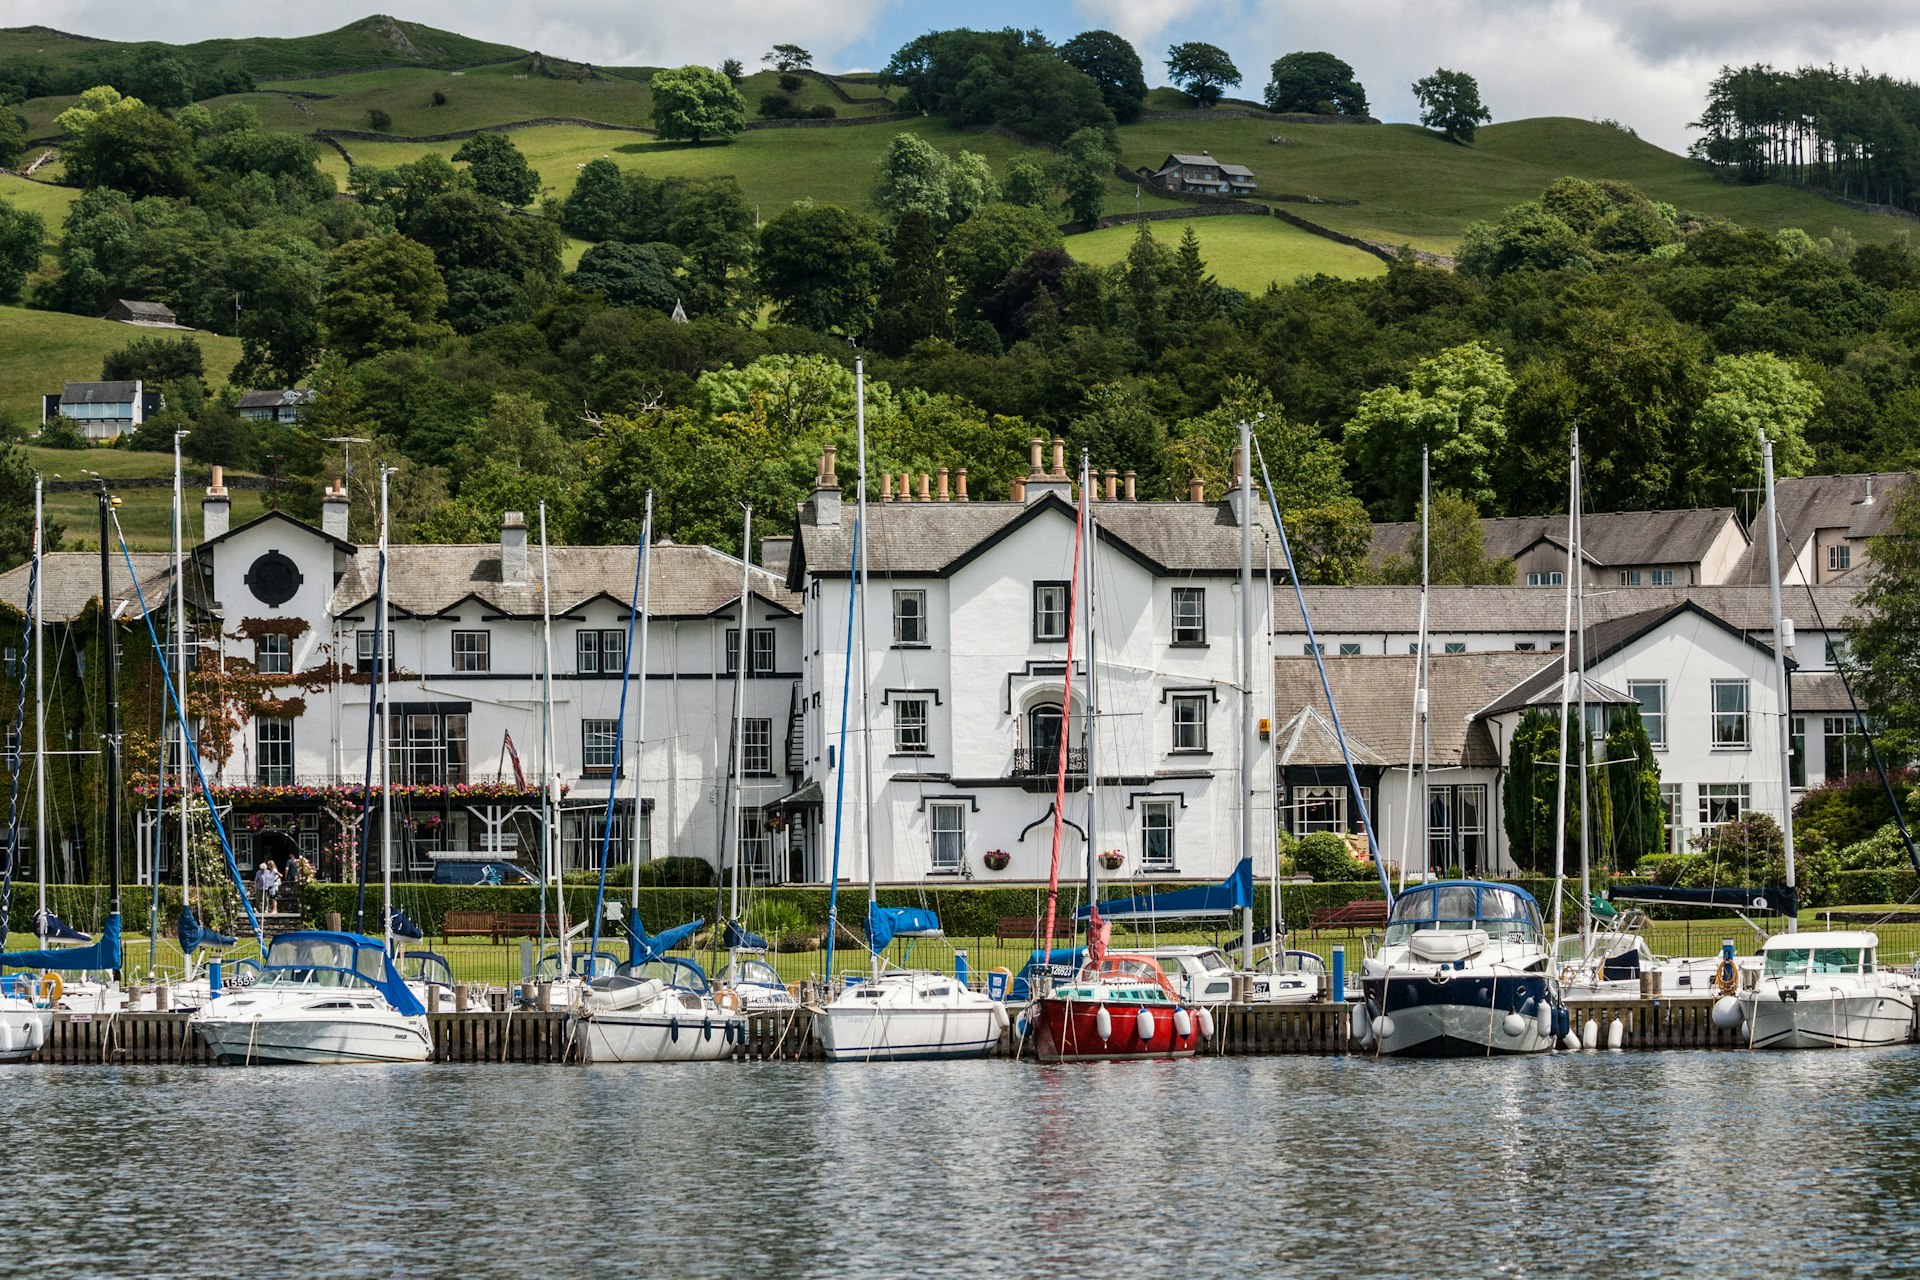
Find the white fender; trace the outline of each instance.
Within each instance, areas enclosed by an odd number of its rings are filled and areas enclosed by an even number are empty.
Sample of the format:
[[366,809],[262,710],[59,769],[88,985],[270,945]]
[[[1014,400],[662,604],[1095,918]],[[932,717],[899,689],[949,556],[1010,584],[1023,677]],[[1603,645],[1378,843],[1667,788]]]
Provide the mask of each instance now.
[[1095,1020],[1095,1029],[1097,1037],[1103,1042],[1111,1038],[1112,1030],[1112,1018],[1106,1006],[1101,1005],[1097,1008]]
[[1597,1048],[1599,1043],[1599,1027],[1596,1019],[1589,1017],[1581,1028],[1581,1047],[1586,1050],[1592,1050]]
[[1609,1050],[1621,1050],[1624,1046],[1625,1028],[1623,1019],[1616,1017],[1609,1023],[1607,1038],[1607,1046]]
[[1374,1021],[1374,1032],[1377,1038],[1383,1043],[1392,1037],[1395,1029],[1391,1015],[1383,1014]]
[[1716,1000],[1713,1006],[1711,1017],[1715,1026],[1724,1030],[1732,1030],[1738,1028],[1744,1020],[1744,1010],[1738,998],[1727,994]]
[[1372,1043],[1374,1036],[1371,1017],[1366,1006],[1358,1003],[1351,1008],[1350,1023],[1352,1038],[1364,1046]]
[[1204,1007],[1197,1009],[1197,1025],[1202,1038],[1210,1040],[1214,1034],[1214,1020],[1210,1011]]
[[1143,1007],[1138,1012],[1136,1020],[1136,1029],[1139,1040],[1144,1043],[1152,1041],[1157,1030],[1155,1018],[1152,1010]]
[[1502,1021],[1502,1030],[1507,1037],[1517,1038],[1525,1034],[1530,1024],[1528,1020],[1517,1012],[1510,1012]]
[[993,1014],[994,1024],[999,1032],[1004,1033],[1009,1025],[1010,1017],[1003,1003],[995,1002],[993,1006]]
[[1173,1024],[1176,1037],[1183,1041],[1189,1038],[1193,1033],[1193,1020],[1188,1010],[1184,1006],[1176,1009],[1173,1018]]
[[1570,1029],[1561,1039],[1561,1048],[1567,1051],[1574,1051],[1580,1049],[1581,1045],[1579,1037]]
[[1552,1039],[1552,1025],[1554,1012],[1552,1004],[1546,1000],[1539,1000],[1536,1005],[1535,1020],[1537,1033],[1544,1039]]
[[4,1018],[0,1018],[0,1054],[10,1054],[14,1048],[14,1031],[11,1023]]
[[48,1028],[48,1024],[40,1018],[33,1018],[26,1024],[26,1045],[31,1050],[37,1050],[43,1046],[45,1042]]

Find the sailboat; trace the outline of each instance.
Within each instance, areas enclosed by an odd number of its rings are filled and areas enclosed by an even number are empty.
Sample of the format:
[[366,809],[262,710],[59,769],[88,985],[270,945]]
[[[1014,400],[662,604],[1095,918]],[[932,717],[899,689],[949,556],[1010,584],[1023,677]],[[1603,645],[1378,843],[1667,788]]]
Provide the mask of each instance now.
[[[860,656],[858,676],[861,718],[860,792],[867,871],[867,925],[870,968],[865,978],[852,979],[819,1009],[814,1025],[828,1060],[869,1061],[982,1056],[998,1043],[1009,1022],[1005,1006],[954,977],[936,973],[884,969],[882,955],[895,936],[939,936],[938,916],[926,909],[882,907],[877,900],[871,786],[868,649],[866,640],[867,518],[863,361],[856,360],[856,424],[859,466],[855,536],[857,570],[850,594],[847,671],[851,677],[854,648]],[[833,944],[837,926],[838,861],[844,812],[844,780],[846,764],[848,685],[843,687],[840,740],[841,802],[837,803],[828,933],[828,974],[831,981]]]
[[[217,997],[191,1015],[188,1022],[220,1062],[244,1064],[420,1063],[432,1057],[432,1036],[425,1009],[397,967],[393,958],[392,823],[389,759],[390,687],[382,678],[377,706],[380,721],[381,849],[383,880],[383,937],[320,929],[288,932],[272,939],[259,979],[240,992]],[[386,666],[385,634],[388,629],[388,470],[382,469],[375,636],[376,668]]]
[[[613,973],[593,976],[572,999],[568,1027],[585,1063],[613,1063],[718,1060],[729,1055],[736,1040],[744,1038],[744,1016],[739,998],[714,989],[696,962],[666,955],[704,925],[699,919],[656,936],[648,936],[639,918],[638,868],[636,859],[628,933],[630,958]],[[648,493],[624,652],[632,654],[635,624],[640,624],[640,702],[634,766],[636,841],[641,807],[640,785],[644,747],[644,709],[652,531],[652,493]],[[600,858],[599,881],[589,955],[599,957],[600,921],[605,917],[616,786],[610,785]],[[615,724],[616,742],[625,742],[626,700],[632,673],[630,662],[623,675]]]
[[[28,973],[0,979],[0,1061],[21,1060],[38,1050],[51,1032],[53,986],[43,984],[40,974]],[[33,651],[37,701],[40,697],[42,619],[44,611],[40,582],[43,549],[41,515],[43,481],[36,475],[31,577],[28,602],[31,621],[29,644]],[[46,942],[44,812],[44,702],[36,713],[36,793],[42,818],[36,825],[37,872],[39,903],[36,927],[43,950]],[[5,950],[5,922],[13,877],[19,858],[17,823],[13,823],[13,836],[9,843],[6,876],[7,895],[0,895],[0,952]],[[17,781],[17,759],[13,773]]]
[[[1190,1010],[1155,958],[1136,953],[1109,953],[1106,946],[1111,924],[1102,919],[1097,904],[1098,759],[1097,748],[1098,663],[1095,649],[1090,460],[1083,450],[1071,589],[1087,643],[1086,834],[1087,959],[1073,979],[1043,994],[1029,1006],[1024,1019],[1040,1062],[1186,1057],[1194,1054],[1202,1037],[1212,1031],[1210,1014]],[[1058,892],[1058,856],[1064,812],[1067,753],[1063,734],[1057,767],[1054,814],[1054,855],[1050,877],[1046,923],[1050,949],[1054,907]],[[1074,627],[1069,626],[1064,679],[1072,685]],[[1251,860],[1246,859],[1247,902],[1250,906]],[[1251,951],[1251,923],[1245,924],[1247,950]],[[1243,822],[1250,821],[1243,796]]]

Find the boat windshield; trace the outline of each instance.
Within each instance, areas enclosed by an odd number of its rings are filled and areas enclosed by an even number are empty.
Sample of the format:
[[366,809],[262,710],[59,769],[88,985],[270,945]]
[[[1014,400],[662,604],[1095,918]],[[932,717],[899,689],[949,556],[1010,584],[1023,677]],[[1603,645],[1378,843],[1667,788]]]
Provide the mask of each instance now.
[[680,962],[656,959],[638,964],[622,965],[620,972],[624,975],[646,980],[657,980],[668,986],[703,995],[710,991],[710,985],[705,975],[697,966]]
[[1231,966],[1223,952],[1214,948],[1210,948],[1197,954],[1194,958],[1200,970],[1206,973],[1230,972]]
[[785,985],[771,965],[764,960],[742,959],[730,964],[721,977],[723,985],[733,986],[752,985],[784,988]]
[[1862,972],[1862,950],[1856,947],[1782,947],[1767,949],[1766,954],[1765,975],[1770,976],[1797,974],[1849,974]]
[[255,986],[317,986],[336,987],[377,985],[385,979],[384,959],[376,947],[356,947],[348,942],[329,939],[299,939],[281,938],[271,943],[263,978]]
[[1326,962],[1316,954],[1290,950],[1286,955],[1282,969],[1287,972],[1297,972],[1315,975],[1325,975],[1327,971]]
[[1485,931],[1492,939],[1512,941],[1540,940],[1544,932],[1536,903],[1518,891],[1496,885],[1474,884],[1442,884],[1405,892],[1394,902],[1385,939],[1387,946],[1405,942],[1418,930],[1462,931],[1476,928]]
[[406,979],[451,987],[453,980],[449,964],[444,957],[432,952],[407,952],[398,963],[399,970]]

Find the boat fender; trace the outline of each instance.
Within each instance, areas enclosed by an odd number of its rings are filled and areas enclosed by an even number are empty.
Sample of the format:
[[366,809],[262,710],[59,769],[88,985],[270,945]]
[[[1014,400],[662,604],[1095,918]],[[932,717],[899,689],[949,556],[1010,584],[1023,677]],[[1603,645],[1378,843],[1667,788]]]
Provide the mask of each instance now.
[[669,1021],[669,1029],[670,1039],[674,1042],[678,1042],[680,1035],[680,1023],[678,1017],[672,1017]]
[[1715,1001],[1712,1010],[1712,1020],[1715,1026],[1724,1030],[1732,1030],[1738,1028],[1744,1020],[1744,1011],[1737,997],[1730,995],[1723,995]]
[[1624,1047],[1625,1027],[1623,1020],[1616,1016],[1609,1024],[1607,1036],[1607,1046],[1609,1050],[1620,1050]]
[[1350,1025],[1352,1038],[1364,1046],[1371,1044],[1373,1037],[1372,1019],[1365,1004],[1354,1004],[1350,1016]]
[[42,1021],[36,1018],[28,1022],[25,1028],[27,1048],[37,1051],[44,1045],[47,1033],[47,1027]]
[[998,1032],[1003,1033],[1007,1030],[1009,1023],[1009,1015],[1004,1005],[996,1001],[993,1006],[993,1014],[994,1024]]
[[1553,1017],[1554,1034],[1557,1038],[1566,1039],[1572,1039],[1572,1028],[1571,1011],[1564,1006],[1554,1008]]
[[1507,1036],[1517,1038],[1525,1034],[1530,1021],[1517,1012],[1511,1012],[1503,1019],[1502,1028]]
[[1395,1029],[1393,1020],[1390,1015],[1383,1014],[1374,1020],[1373,1028],[1376,1038],[1383,1043],[1392,1037]]
[[1599,1027],[1596,1019],[1589,1017],[1582,1026],[1580,1039],[1582,1049],[1591,1050],[1598,1048],[1599,1038]]
[[1103,1042],[1111,1038],[1112,1030],[1112,1021],[1110,1013],[1104,1005],[1097,1006],[1095,1018],[1095,1029],[1097,1037]]
[[1193,1035],[1193,1019],[1186,1008],[1180,1006],[1173,1015],[1173,1026],[1176,1037],[1184,1042]]
[[1025,1039],[1029,1034],[1030,1029],[1027,1017],[1023,1014],[1020,1018],[1015,1021],[1015,1032],[1018,1037]]
[[1138,1038],[1142,1043],[1151,1042],[1154,1038],[1157,1030],[1155,1017],[1152,1011],[1146,1008],[1141,1008],[1138,1012],[1136,1019],[1136,1029]]
[[1569,1052],[1578,1050],[1581,1046],[1578,1037],[1570,1030],[1562,1034],[1559,1041],[1560,1048]]
[[1211,1040],[1214,1034],[1214,1022],[1211,1012],[1206,1007],[1201,1007],[1196,1011],[1199,1034],[1204,1039]]
[[1537,1034],[1544,1039],[1549,1039],[1553,1036],[1554,1010],[1549,1002],[1542,1000],[1537,1002],[1534,1014]]
[[702,1032],[704,1040],[710,1041],[713,1029],[713,1022],[711,1016],[707,1016],[703,1020]]
[[14,1035],[11,1023],[0,1017],[0,1054],[7,1054],[12,1052],[14,1048]]

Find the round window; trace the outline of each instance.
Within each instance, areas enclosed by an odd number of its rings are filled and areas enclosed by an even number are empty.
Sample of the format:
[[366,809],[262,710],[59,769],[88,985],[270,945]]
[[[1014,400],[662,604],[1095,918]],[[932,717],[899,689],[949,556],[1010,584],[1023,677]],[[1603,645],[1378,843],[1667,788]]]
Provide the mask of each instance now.
[[278,551],[269,551],[254,562],[245,576],[246,584],[257,599],[270,607],[279,606],[292,599],[304,579],[293,560]]

